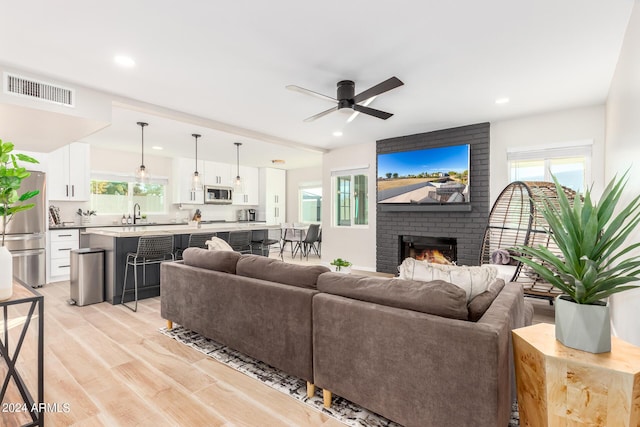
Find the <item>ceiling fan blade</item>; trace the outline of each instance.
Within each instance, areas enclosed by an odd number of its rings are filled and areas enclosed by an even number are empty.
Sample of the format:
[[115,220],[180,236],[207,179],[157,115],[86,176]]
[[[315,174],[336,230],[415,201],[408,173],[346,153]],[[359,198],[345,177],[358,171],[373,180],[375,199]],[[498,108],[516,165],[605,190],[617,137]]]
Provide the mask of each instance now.
[[352,108],[356,111],[376,117],[385,120],[393,116],[393,114],[379,110],[368,107],[362,106],[363,105],[354,104]]
[[305,94],[313,96],[322,99],[333,102],[337,102],[338,101],[334,98],[303,88],[295,85],[288,85],[287,84],[286,89]]
[[304,122],[310,122],[322,117],[334,111],[336,111],[338,110],[338,106],[336,104],[336,106],[317,114],[304,119]]
[[[347,123],[349,123],[353,121],[359,114],[359,112],[358,111],[354,111],[347,120]],[[374,99],[375,101],[376,96],[374,96],[364,101],[361,105],[364,106],[368,106]]]
[[370,88],[364,91],[357,95],[353,99],[354,103],[358,103],[366,100],[372,97],[383,93],[393,89],[400,86],[404,84],[404,83],[394,76],[381,83]]

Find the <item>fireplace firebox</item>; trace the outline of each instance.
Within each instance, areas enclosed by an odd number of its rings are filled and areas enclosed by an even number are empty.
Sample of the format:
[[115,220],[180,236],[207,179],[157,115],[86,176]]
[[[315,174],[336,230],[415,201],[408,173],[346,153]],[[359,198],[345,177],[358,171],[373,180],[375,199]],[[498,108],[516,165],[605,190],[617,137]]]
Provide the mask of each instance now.
[[410,257],[419,260],[425,260],[433,263],[446,264],[455,264],[457,260],[457,238],[423,236],[401,235],[399,238],[399,247],[400,249],[398,265],[406,258]]

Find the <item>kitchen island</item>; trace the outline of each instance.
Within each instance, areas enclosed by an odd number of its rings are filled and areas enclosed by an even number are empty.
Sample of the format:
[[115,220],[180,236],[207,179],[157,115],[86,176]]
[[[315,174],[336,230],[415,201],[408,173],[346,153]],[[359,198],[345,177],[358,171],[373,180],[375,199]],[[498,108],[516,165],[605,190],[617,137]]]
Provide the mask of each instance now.
[[[105,300],[113,304],[119,304],[121,301],[127,253],[136,252],[139,238],[143,236],[174,235],[174,253],[187,247],[190,235],[198,233],[214,233],[223,240],[228,240],[228,233],[232,231],[251,230],[255,236],[253,240],[258,240],[271,229],[280,229],[280,225],[252,222],[244,223],[221,223],[203,224],[199,227],[184,225],[150,225],[144,226],[98,227],[86,229],[80,236],[80,248],[101,248],[105,250]],[[146,266],[146,286],[142,286],[142,272],[140,267],[139,275],[138,300],[159,295],[159,264]],[[134,284],[133,269],[128,274],[127,290],[133,289]],[[127,294],[125,301],[133,300],[133,294]]]

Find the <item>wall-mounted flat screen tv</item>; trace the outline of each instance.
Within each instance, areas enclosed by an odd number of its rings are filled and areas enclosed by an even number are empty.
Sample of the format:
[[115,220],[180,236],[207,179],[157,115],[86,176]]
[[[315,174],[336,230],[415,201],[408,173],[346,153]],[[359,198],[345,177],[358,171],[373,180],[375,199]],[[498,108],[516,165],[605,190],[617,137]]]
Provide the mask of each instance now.
[[407,151],[379,154],[377,158],[378,175],[377,180],[377,201],[381,204],[405,204],[436,205],[469,203],[469,178],[470,144],[439,147]]

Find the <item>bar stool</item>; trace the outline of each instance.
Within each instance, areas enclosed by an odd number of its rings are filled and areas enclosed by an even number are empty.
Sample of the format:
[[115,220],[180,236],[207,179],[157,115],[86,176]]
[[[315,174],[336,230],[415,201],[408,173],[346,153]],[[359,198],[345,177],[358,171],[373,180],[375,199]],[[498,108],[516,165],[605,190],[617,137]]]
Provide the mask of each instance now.
[[[173,251],[174,243],[174,239],[173,235],[162,235],[160,236],[143,236],[139,238],[137,249],[135,253],[128,253],[126,260],[124,281],[121,300],[121,304],[135,312],[137,311],[138,291],[138,281],[137,266],[143,266],[143,287],[146,283],[146,266],[150,264],[158,264],[167,260],[175,260]],[[134,267],[134,289],[126,290],[129,265]],[[124,303],[125,292],[134,292],[134,306],[132,307]]]
[[267,230],[253,231],[252,236],[252,242],[253,246],[257,246],[262,256],[269,256],[271,246],[278,244],[278,252],[281,254],[282,250],[280,238],[276,239],[270,238],[269,235],[270,229],[265,229]]
[[[196,233],[190,234],[188,242],[187,247],[196,247],[204,249],[209,249],[205,242],[209,240],[217,234],[214,231],[209,233]],[[175,259],[182,259],[182,256],[184,249],[178,249],[175,255]]]
[[252,253],[252,231],[231,231],[229,234],[229,244],[233,249],[234,251],[242,253]]

